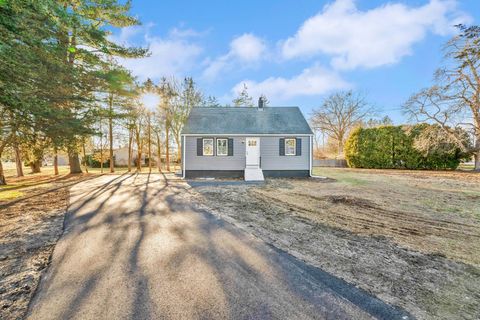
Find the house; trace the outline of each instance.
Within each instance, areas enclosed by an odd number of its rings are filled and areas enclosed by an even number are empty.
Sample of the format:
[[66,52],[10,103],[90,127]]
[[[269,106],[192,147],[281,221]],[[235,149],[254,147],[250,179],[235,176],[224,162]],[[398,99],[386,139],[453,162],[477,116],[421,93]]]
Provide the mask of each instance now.
[[313,133],[303,115],[298,107],[271,107],[263,105],[263,101],[259,100],[259,107],[194,107],[190,113],[182,132],[182,169],[184,178],[214,177],[225,178],[245,178],[245,180],[262,180],[266,177],[307,177],[311,175],[312,159],[312,145]]
[[[128,160],[129,156],[128,154],[129,150],[128,147],[120,147],[120,148],[113,150],[114,160],[115,166],[121,166],[119,167],[128,166]],[[131,158],[131,166],[136,165],[136,161],[138,157],[138,153],[137,149],[133,148],[132,147],[131,153],[132,151]],[[145,164],[146,154],[147,153],[143,152],[141,162],[142,160],[142,164]],[[108,158],[108,150],[105,151],[107,156]]]

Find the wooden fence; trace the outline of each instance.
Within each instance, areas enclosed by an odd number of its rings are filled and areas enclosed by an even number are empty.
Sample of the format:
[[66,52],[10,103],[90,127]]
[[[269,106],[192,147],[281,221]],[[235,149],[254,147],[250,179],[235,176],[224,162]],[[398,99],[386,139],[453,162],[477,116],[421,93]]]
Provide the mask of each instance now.
[[313,166],[316,167],[347,167],[347,163],[346,160],[342,159],[316,159],[318,160],[313,160]]

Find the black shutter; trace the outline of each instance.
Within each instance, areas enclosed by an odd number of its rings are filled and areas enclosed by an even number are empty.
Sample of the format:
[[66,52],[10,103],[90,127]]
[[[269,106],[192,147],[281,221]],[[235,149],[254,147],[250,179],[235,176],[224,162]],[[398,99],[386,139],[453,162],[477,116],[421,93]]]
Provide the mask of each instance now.
[[300,156],[301,154],[302,144],[301,146],[302,142],[302,139],[300,138],[296,138],[296,156]]
[[285,140],[284,138],[280,138],[279,141],[279,155],[281,156],[285,156]]
[[234,146],[233,141],[234,143],[233,139],[229,138],[228,141],[228,156],[233,156],[234,152]]
[[197,138],[197,156],[203,156],[203,139],[201,138]]

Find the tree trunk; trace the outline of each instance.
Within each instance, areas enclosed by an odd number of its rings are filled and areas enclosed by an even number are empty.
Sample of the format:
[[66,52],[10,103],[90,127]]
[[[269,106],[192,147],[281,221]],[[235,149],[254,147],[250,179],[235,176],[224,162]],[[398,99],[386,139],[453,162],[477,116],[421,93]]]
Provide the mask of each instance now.
[[180,136],[175,135],[175,138],[177,146],[177,157],[176,162],[179,164],[181,164],[182,157],[182,153],[181,138]]
[[142,171],[142,150],[141,152],[139,148],[139,151],[137,153],[137,171],[140,172]]
[[69,160],[70,174],[82,173],[82,171],[78,154],[78,152],[69,150],[68,154]]
[[162,172],[161,165],[162,167],[161,160],[161,142],[160,135],[157,131],[156,135],[157,139],[157,164],[159,172]]
[[40,167],[41,169],[41,160],[34,160],[30,162],[31,173],[39,173],[41,172]]
[[17,173],[17,177],[22,177],[24,176],[23,169],[20,152],[17,142],[14,146],[15,155],[16,169]]
[[148,154],[149,160],[148,158],[149,171],[151,174],[152,168],[152,163],[151,142],[151,124],[150,113],[148,116]]
[[0,145],[0,185],[5,185],[7,184],[6,181],[2,163],[1,161],[1,157],[6,146],[10,140],[13,136],[12,132],[11,134],[2,141]]
[[476,171],[480,171],[480,133],[476,135],[475,140],[475,148],[476,150],[474,154],[475,163],[474,164],[474,170]]
[[338,135],[338,155],[340,156],[344,155],[343,154],[344,139],[345,133],[341,132]]
[[1,159],[0,157],[0,185],[5,185],[7,184],[6,181],[4,173],[3,166]]
[[143,146],[141,140],[140,133],[140,129],[137,124],[135,131],[137,143],[137,171],[140,172],[141,172],[142,165],[141,160],[142,154],[142,150]]
[[166,134],[165,148],[166,154],[166,169],[169,173],[170,169],[170,164],[169,147],[169,129],[168,122],[166,122],[165,132]]
[[86,154],[85,145],[85,141],[83,141],[82,145],[83,157],[83,161],[86,174],[87,173],[88,173],[87,159]]
[[103,173],[103,165],[104,161],[103,154],[103,138],[102,123],[102,119],[100,119],[100,152],[100,165],[101,173]]
[[56,147],[54,151],[54,153],[55,151],[53,164],[54,168],[54,175],[59,175],[58,164],[58,155]]
[[113,100],[113,96],[111,93],[109,96],[109,119],[108,117],[109,123],[109,158],[110,172],[113,173],[114,171],[114,167],[113,146]]
[[128,172],[131,172],[132,153],[132,141],[133,139],[132,130],[130,127],[129,131],[128,148]]
[[343,152],[342,147],[342,143],[339,139],[338,144],[338,155],[341,156]]
[[474,168],[475,171],[480,171],[480,151],[477,151],[474,156],[475,159]]

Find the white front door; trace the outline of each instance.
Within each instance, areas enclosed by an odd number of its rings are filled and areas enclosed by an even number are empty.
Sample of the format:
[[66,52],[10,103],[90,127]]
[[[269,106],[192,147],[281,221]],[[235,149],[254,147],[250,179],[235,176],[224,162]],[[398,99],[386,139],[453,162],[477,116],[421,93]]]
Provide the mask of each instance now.
[[246,167],[250,167],[250,168],[254,167],[258,168],[260,164],[260,138],[256,137],[248,137],[245,142],[246,148]]

